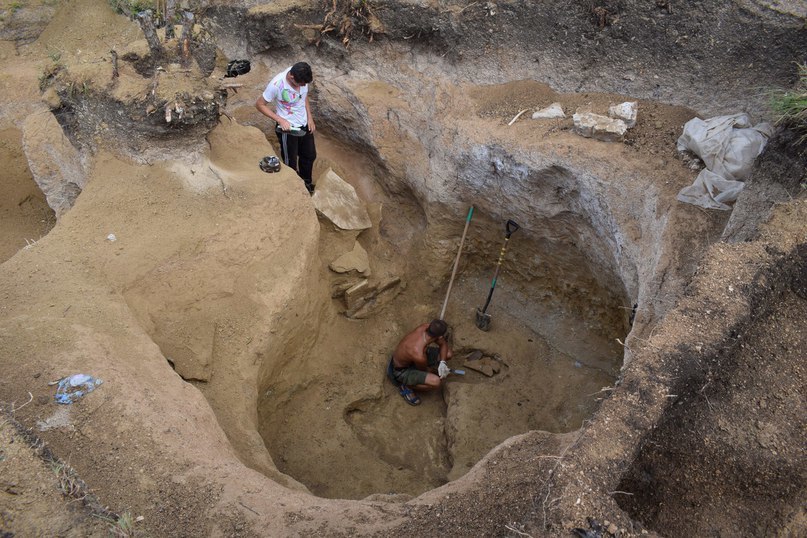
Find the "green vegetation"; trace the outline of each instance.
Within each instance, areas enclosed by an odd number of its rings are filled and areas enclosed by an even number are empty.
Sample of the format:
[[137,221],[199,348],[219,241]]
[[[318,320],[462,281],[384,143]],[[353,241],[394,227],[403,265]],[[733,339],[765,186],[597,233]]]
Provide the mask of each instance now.
[[799,80],[793,89],[789,91],[775,93],[772,98],[772,107],[777,117],[777,124],[784,125],[802,134],[799,140],[800,143],[807,141],[807,64],[798,64],[799,76]]
[[11,11],[13,13],[15,12],[24,6],[24,3],[20,1],[16,0],[8,4],[7,9]]
[[52,471],[56,474],[59,482],[59,488],[63,495],[66,496],[76,498],[81,498],[83,491],[83,485],[72,468],[68,465],[60,462],[52,461],[51,466]]
[[131,17],[132,16],[149,9],[153,10],[156,8],[156,4],[155,0],[109,0],[110,5],[118,12]]
[[110,532],[113,536],[121,538],[127,538],[136,536],[137,534],[134,527],[135,523],[134,520],[129,512],[125,512],[119,516],[117,521],[114,526],[110,528]]
[[55,63],[59,63],[61,56],[62,52],[57,49],[52,49],[48,48],[48,55],[52,62]]
[[61,61],[61,50],[48,48],[48,56],[51,62],[44,69],[38,78],[40,91],[44,91],[55,77],[64,69],[64,65]]

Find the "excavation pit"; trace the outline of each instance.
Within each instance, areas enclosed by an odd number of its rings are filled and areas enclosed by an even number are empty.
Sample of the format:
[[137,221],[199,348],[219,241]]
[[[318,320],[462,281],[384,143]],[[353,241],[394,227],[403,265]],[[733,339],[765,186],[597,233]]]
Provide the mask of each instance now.
[[[505,230],[504,221],[480,211],[471,219],[459,267],[447,305],[446,319],[452,327],[454,358],[448,363],[466,375],[450,375],[441,392],[421,393],[422,404],[409,407],[384,374],[391,351],[406,332],[438,315],[465,221],[462,217],[430,226],[426,213],[418,204],[419,195],[396,196],[385,193],[380,181],[369,173],[369,151],[349,150],[320,135],[319,161],[314,177],[330,169],[353,185],[365,204],[378,207],[372,228],[361,232],[340,230],[320,214],[320,259],[331,290],[348,277],[325,269],[331,260],[358,242],[368,253],[371,279],[401,278],[402,285],[359,319],[350,319],[343,298],[337,295],[327,306],[302,355],[263,365],[258,402],[259,429],[277,469],[304,484],[315,495],[333,498],[360,499],[376,494],[402,494],[414,496],[461,477],[495,446],[515,435],[536,429],[560,434],[578,430],[617,379],[625,349],[619,344],[629,332],[630,302],[613,266],[594,271],[586,252],[604,253],[608,244],[578,244],[574,238],[596,238],[589,216],[565,214],[561,219],[548,219],[540,229],[523,228],[512,236],[487,313],[491,316],[491,330],[484,332],[475,325],[475,310],[486,302]],[[566,173],[549,172],[552,184],[566,180]],[[486,358],[472,362],[466,356],[479,349]],[[574,192],[574,186],[559,184],[560,189]]]
[[[44,17],[32,17],[37,2],[8,12],[2,58],[6,69],[6,125],[48,135],[41,148],[24,147],[30,163],[55,163],[67,189],[57,226],[6,260],[0,272],[0,397],[18,422],[41,438],[33,443],[65,458],[105,507],[133,517],[137,530],[149,535],[426,536],[567,535],[596,519],[621,536],[640,536],[644,528],[672,535],[804,533],[799,457],[802,400],[803,294],[787,292],[782,267],[804,236],[803,167],[784,165],[784,147],[774,149],[767,170],[746,185],[749,193],[730,214],[681,204],[675,195],[698,174],[674,149],[683,124],[692,118],[747,111],[757,120],[770,120],[758,83],[789,89],[804,51],[803,10],[798,2],[697,2],[680,5],[633,1],[590,6],[465,3],[412,7],[411,3],[363,4],[352,36],[322,31],[324,9],[298,2],[251,6],[210,5],[198,19],[199,38],[221,47],[219,59],[250,58],[253,69],[225,89],[227,103],[213,101],[197,130],[178,122],[187,92],[221,90],[216,74],[169,66],[145,74],[125,58],[149,59],[143,28],[105,5],[79,0],[48,6]],[[373,227],[360,233],[336,230],[312,210],[313,200],[288,170],[266,175],[257,167],[274,135],[253,104],[271,75],[303,58],[315,68],[313,103],[320,159],[356,187]],[[500,367],[490,376],[469,367],[416,409],[407,405],[384,376],[385,360],[403,334],[440,312],[466,212],[476,207],[446,315],[454,330],[455,368],[466,366],[460,356],[479,349]],[[31,473],[10,458],[20,451],[2,448],[11,471],[4,507],[12,534],[99,534],[74,525],[81,504],[61,496],[50,465]],[[581,109],[598,113],[627,100],[638,102],[638,122],[619,143],[582,138],[573,130],[571,114]],[[359,275],[331,272],[331,263],[358,245],[369,255],[369,286],[390,286],[363,304],[347,305],[339,290]],[[72,406],[55,408],[50,381],[78,372],[99,376],[105,384]],[[518,222],[490,308],[491,331],[483,334],[474,325],[474,313],[485,301],[507,218]],[[558,102],[567,118],[533,121],[530,112]],[[722,243],[728,219],[745,230],[740,244]],[[770,228],[762,227],[773,199],[783,201]],[[40,430],[58,412],[67,421]],[[160,126],[158,138],[144,134],[143,126]],[[771,316],[748,305],[763,299]],[[68,114],[64,132],[53,114]],[[59,498],[42,505],[47,488]],[[700,457],[680,456],[682,445]]]

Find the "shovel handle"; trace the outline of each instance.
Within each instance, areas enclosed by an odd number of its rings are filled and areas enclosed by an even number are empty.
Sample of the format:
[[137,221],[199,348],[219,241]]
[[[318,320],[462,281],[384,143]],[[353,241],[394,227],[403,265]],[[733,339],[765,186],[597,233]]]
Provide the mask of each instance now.
[[509,239],[512,234],[520,229],[520,227],[514,220],[508,220],[506,224],[506,233],[503,246],[501,248],[500,253],[490,288],[486,301],[481,311],[484,316],[490,303],[496,284],[499,273],[507,248]]
[[463,232],[450,279],[442,308],[438,319],[443,320],[454,279],[458,268],[460,257],[468,228],[474,211],[474,207],[470,206],[467,216]]

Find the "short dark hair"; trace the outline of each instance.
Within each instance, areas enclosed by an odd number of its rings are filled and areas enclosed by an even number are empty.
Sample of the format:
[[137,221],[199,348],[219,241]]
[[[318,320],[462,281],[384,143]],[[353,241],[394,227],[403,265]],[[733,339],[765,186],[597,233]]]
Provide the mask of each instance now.
[[445,335],[448,327],[445,321],[438,319],[432,320],[427,329],[427,333],[431,336],[436,338]]
[[307,85],[313,81],[313,76],[311,68],[309,64],[305,62],[298,62],[291,67],[290,72],[294,79],[296,83],[303,85]]

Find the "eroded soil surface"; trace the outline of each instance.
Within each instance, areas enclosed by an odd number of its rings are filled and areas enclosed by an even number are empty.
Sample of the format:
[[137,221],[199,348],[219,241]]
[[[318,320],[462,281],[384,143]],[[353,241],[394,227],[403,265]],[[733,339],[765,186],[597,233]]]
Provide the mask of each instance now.
[[[124,61],[115,81],[109,49],[147,55],[138,26],[105,6],[79,0],[27,6],[5,24],[0,60],[2,80],[0,212],[0,401],[0,534],[103,535],[110,532],[164,536],[562,535],[582,526],[597,536],[664,535],[798,535],[804,532],[804,330],[804,223],[803,154],[779,146],[749,181],[748,196],[765,208],[741,212],[744,244],[718,243],[731,214],[679,204],[674,195],[698,173],[674,148],[683,123],[699,114],[687,105],[711,103],[705,83],[686,89],[678,74],[695,70],[680,51],[667,55],[669,71],[652,75],[667,40],[691,52],[689,33],[705,20],[696,11],[675,27],[683,7],[658,1],[650,13],[608,2],[585,13],[550,5],[553,39],[580,32],[583,45],[531,54],[498,47],[486,29],[503,18],[518,20],[519,6],[468,4],[410,19],[410,6],[392,5],[386,14],[388,42],[343,44],[331,39],[316,49],[306,42],[320,14],[305,3],[262,6],[248,12],[221,2],[209,7],[220,29],[244,16],[252,34],[221,33],[221,47],[246,53],[231,40],[251,40],[253,69],[230,90],[217,127],[201,137],[201,124],[172,139],[149,100],[165,97],[176,114],[181,92],[195,92],[214,106],[225,58],[220,50],[213,75],[173,66],[145,77]],[[366,231],[342,231],[320,214],[292,171],[266,175],[255,164],[277,150],[269,122],[255,111],[253,101],[271,75],[298,57],[309,58],[322,75],[312,96],[319,122],[317,176],[331,169],[354,187],[373,224]],[[439,314],[468,205],[477,205],[448,309],[456,355],[451,367],[466,369],[416,408],[407,406],[383,375],[387,357],[403,333]],[[599,111],[625,99],[638,102],[639,120],[622,143],[603,143],[575,135],[571,119],[532,121],[530,112],[558,101],[565,111]],[[759,17],[748,27],[773,40],[795,26],[799,6],[737,1],[726,16]],[[518,214],[524,229],[513,237],[491,306],[492,331],[474,327],[474,312],[486,299],[506,217]],[[80,370],[104,378],[101,387],[69,407],[54,403],[52,382]],[[352,315],[337,290],[362,278],[396,284]],[[29,162],[39,175],[79,181],[59,202],[59,222],[32,177]],[[368,254],[369,272],[337,274],[328,265],[358,243]],[[770,78],[782,84],[798,44],[771,42]],[[654,50],[635,64],[629,61],[630,28],[652,25]],[[269,36],[252,30],[294,15],[298,31]],[[465,358],[477,349],[499,370],[481,373]],[[69,92],[44,91],[43,75],[68,81]],[[732,46],[711,44],[714,53],[694,56],[712,66]],[[464,73],[463,58],[488,65],[491,50],[498,65]],[[765,68],[749,48],[747,77]],[[740,83],[726,90],[726,100],[742,102]],[[513,76],[525,62],[534,66],[530,77]],[[599,57],[611,71],[591,77]],[[709,72],[715,85],[734,71]]]

